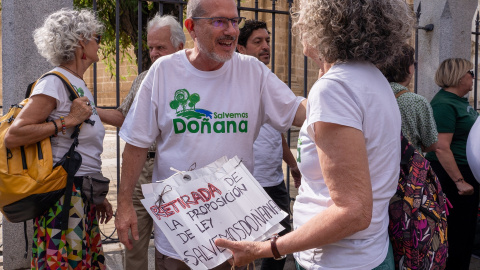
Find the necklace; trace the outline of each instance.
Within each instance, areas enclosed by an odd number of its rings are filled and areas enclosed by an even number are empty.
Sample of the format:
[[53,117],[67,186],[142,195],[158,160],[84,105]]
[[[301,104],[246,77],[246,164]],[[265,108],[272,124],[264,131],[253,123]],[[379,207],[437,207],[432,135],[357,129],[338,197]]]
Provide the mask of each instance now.
[[62,65],[58,66],[65,69],[74,75],[79,78],[83,81],[83,78],[75,72],[67,67]]

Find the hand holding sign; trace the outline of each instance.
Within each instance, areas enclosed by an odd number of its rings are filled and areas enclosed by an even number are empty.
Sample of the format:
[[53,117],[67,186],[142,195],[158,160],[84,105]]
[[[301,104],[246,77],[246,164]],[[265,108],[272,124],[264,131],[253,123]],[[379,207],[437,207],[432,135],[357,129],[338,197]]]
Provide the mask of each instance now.
[[160,183],[143,186],[145,199],[141,201],[156,223],[160,227],[175,250],[192,269],[210,269],[222,263],[232,256],[230,251],[215,245],[215,239],[222,238],[237,241],[245,240],[250,241],[262,240],[274,233],[281,231],[283,227],[278,224],[286,215],[273,201],[243,165],[237,157],[227,161],[224,159],[201,169],[189,172],[180,172]]
[[229,260],[230,264],[236,266],[243,266],[248,264],[259,258],[272,256],[270,255],[264,256],[260,256],[258,250],[266,250],[259,247],[262,245],[269,244],[269,242],[258,242],[246,241],[238,242],[232,241],[225,239],[216,239],[215,243],[218,247],[225,248],[229,250],[233,253],[233,259]]

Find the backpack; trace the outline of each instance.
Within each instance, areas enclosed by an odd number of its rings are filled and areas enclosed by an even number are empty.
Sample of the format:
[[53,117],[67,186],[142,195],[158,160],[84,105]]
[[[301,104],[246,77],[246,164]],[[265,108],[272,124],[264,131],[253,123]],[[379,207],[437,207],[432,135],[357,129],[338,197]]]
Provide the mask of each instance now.
[[447,219],[449,202],[442,190],[439,180],[430,166],[429,160],[428,162],[402,134],[402,154],[400,168],[400,174],[396,194],[390,199],[389,210],[389,225],[388,229],[393,249],[396,269],[445,269],[448,249],[447,232]]
[[[73,142],[69,150],[57,164],[53,164],[50,136],[36,143],[10,149],[5,146],[4,139],[9,128],[23,107],[28,103],[29,99],[27,98],[17,104],[12,105],[8,113],[0,118],[0,209],[9,222],[19,222],[29,220],[41,215],[65,194],[65,200],[64,205],[70,205],[71,194],[74,176],[81,164],[81,156],[74,150],[78,143],[78,135],[81,125],[77,126],[72,136]],[[53,75],[61,79],[70,95],[71,100],[77,98],[78,94],[71,85],[67,78],[58,72],[51,72],[45,74],[35,82],[29,85],[27,92],[27,97],[38,81],[46,76]],[[69,207],[63,207],[62,230],[67,229]]]

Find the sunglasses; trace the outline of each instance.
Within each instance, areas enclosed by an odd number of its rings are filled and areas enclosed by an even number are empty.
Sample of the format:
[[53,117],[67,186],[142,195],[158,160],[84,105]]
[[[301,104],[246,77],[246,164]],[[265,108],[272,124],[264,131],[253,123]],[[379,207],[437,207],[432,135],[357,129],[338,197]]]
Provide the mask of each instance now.
[[473,77],[471,78],[475,78],[475,74],[473,70],[470,70],[466,73],[468,73]]
[[97,42],[95,43],[100,44],[101,40],[101,35],[98,35],[92,38]]

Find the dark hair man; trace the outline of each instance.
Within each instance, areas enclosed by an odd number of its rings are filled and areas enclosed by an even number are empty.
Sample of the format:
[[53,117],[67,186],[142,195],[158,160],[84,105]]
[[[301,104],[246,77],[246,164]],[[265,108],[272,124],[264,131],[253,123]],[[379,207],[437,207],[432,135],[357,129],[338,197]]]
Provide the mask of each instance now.
[[[292,154],[283,134],[279,132],[268,124],[264,124],[261,128],[257,138],[254,143],[254,170],[253,174],[255,178],[279,207],[287,213],[290,214],[289,196],[285,185],[282,164],[282,159],[290,166],[295,182],[297,188],[300,183],[301,177],[296,160]],[[270,63],[270,33],[265,22],[253,20],[247,20],[244,27],[240,30],[240,34],[237,49],[241,53],[255,57],[266,65]],[[262,260],[261,270],[266,270],[283,269],[287,258],[280,260],[276,260],[272,258],[266,258]],[[286,228],[278,234],[283,235],[291,231],[290,216],[289,214],[280,224]]]
[[247,20],[244,27],[241,29],[238,41],[237,51],[243,54],[250,55],[255,57],[266,65],[270,64],[270,33],[267,28],[266,23],[262,21],[251,20]]
[[[131,196],[151,144],[156,141],[156,155],[152,179],[159,180],[166,179],[175,173],[169,168],[187,171],[194,163],[198,169],[224,156],[231,158],[238,155],[248,170],[253,171],[253,142],[262,124],[268,123],[283,133],[292,125],[301,126],[306,118],[305,110],[306,102],[302,97],[298,97],[263,64],[252,58],[235,53],[240,25],[244,18],[239,17],[235,0],[188,0],[185,26],[193,40],[195,47],[158,59],[148,72],[119,134],[126,143],[123,155],[121,182],[119,189],[117,214],[115,222],[120,241],[129,249],[133,247],[127,233],[131,231],[134,239],[138,239],[138,229]],[[183,254],[177,254],[160,228],[155,225],[156,269],[189,269]],[[231,128],[222,128],[227,121]]]

